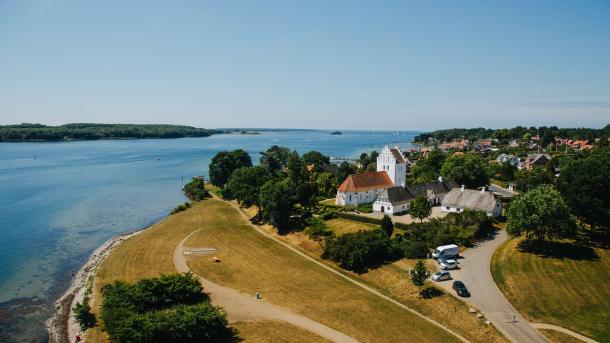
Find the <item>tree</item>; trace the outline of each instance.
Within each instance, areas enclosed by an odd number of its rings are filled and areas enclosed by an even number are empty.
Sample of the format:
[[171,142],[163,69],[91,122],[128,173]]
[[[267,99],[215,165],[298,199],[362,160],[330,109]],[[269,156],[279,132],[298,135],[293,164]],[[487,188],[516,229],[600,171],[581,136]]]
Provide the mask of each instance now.
[[208,191],[205,187],[205,183],[203,178],[193,178],[191,182],[187,183],[183,188],[183,191],[188,198],[194,201],[199,201],[209,196]]
[[338,185],[339,184],[341,184],[348,176],[357,172],[357,168],[353,165],[345,161],[338,166],[338,167],[336,175]]
[[546,168],[534,168],[530,171],[526,170],[520,170],[515,173],[515,179],[517,190],[521,192],[525,192],[535,188],[540,185],[553,183],[553,175],[549,173]]
[[463,155],[457,155],[449,157],[442,166],[440,174],[447,179],[451,179],[469,188],[475,188],[488,185],[489,183],[489,171],[487,162],[483,158],[478,155],[472,154],[465,154]]
[[91,308],[89,304],[89,300],[88,296],[85,296],[82,302],[77,302],[73,309],[74,314],[74,318],[77,323],[80,327],[82,332],[94,326],[96,320],[95,315],[91,312]]
[[319,173],[316,178],[317,192],[318,194],[326,197],[333,196],[336,192],[337,186],[335,178],[333,174],[329,173]]
[[290,222],[290,216],[293,209],[293,194],[289,179],[284,179],[282,180],[272,180],[268,181],[261,187],[259,199],[260,205],[262,209],[262,217],[281,232],[289,228]]
[[394,229],[394,223],[393,225],[391,218],[387,215],[385,213],[381,221],[380,226],[381,230],[385,232],[388,236],[389,237],[391,237]]
[[437,179],[439,175],[441,169],[447,157],[446,154],[439,150],[432,150],[426,158],[422,158],[411,168],[410,179],[410,183],[423,183],[432,181]]
[[305,153],[302,157],[304,162],[308,165],[313,165],[315,171],[320,172],[321,171],[321,167],[325,165],[330,163],[330,158],[317,151],[312,151]]
[[533,238],[542,242],[545,238],[566,238],[573,237],[576,233],[576,226],[568,207],[557,190],[551,186],[545,185],[541,185],[529,191],[514,198],[509,208],[507,218],[507,232],[510,236],[515,237],[525,235],[528,239]]
[[287,148],[274,145],[264,152],[261,152],[260,164],[266,168],[270,173],[275,174],[286,167],[288,160],[291,151]]
[[209,175],[211,183],[219,187],[224,187],[229,178],[235,170],[244,167],[252,167],[252,162],[248,153],[241,149],[230,151],[222,151],[218,153],[213,157],[209,166]]
[[326,250],[326,244],[327,240],[333,238],[334,234],[328,227],[323,219],[319,217],[313,217],[308,220],[308,226],[305,231],[309,238],[317,242],[323,251],[324,253]]
[[557,183],[558,189],[570,207],[578,217],[595,228],[605,228],[607,232],[610,225],[610,149],[605,148],[597,148],[587,157],[568,161],[561,171]]
[[315,184],[309,180],[309,176],[305,164],[296,151],[294,151],[289,155],[286,168],[288,177],[290,181],[297,202],[305,208],[309,208],[312,206],[315,194],[317,189]]
[[252,206],[257,206],[260,214],[261,209],[259,200],[260,190],[265,183],[271,179],[271,176],[266,168],[259,166],[253,167],[244,167],[237,170],[232,174],[227,183],[224,190],[228,197],[237,200],[241,206],[249,207]]
[[409,213],[412,217],[420,219],[420,223],[424,221],[422,220],[430,216],[432,208],[429,202],[425,196],[419,195],[410,203],[410,208]]
[[415,285],[420,289],[420,293],[421,293],[421,289],[424,284],[426,280],[430,275],[430,273],[427,268],[424,261],[422,260],[418,260],[418,261],[414,267],[410,272],[410,276],[413,283]]

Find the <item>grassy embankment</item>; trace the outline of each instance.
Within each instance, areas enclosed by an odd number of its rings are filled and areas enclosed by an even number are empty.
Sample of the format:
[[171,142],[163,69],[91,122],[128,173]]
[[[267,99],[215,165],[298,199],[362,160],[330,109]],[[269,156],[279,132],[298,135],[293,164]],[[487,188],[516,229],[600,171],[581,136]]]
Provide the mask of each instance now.
[[492,260],[492,273],[496,282],[513,306],[532,321],[552,324],[561,326],[601,341],[607,341],[610,334],[610,319],[610,250],[574,245],[569,242],[552,243],[544,253],[528,250],[519,238],[505,242],[495,253]]
[[[365,342],[392,341],[457,341],[457,339],[439,328],[404,310],[362,289],[318,266],[257,232],[240,216],[238,211],[228,204],[214,199],[209,199],[195,204],[186,211],[173,215],[144,232],[128,240],[115,249],[102,265],[96,277],[94,310],[99,312],[100,286],[116,280],[134,281],[142,278],[175,272],[171,253],[179,241],[193,231],[202,229],[185,243],[192,246],[212,246],[220,250],[216,255],[224,262],[214,265],[204,256],[191,259],[190,266],[198,274],[222,285],[235,288],[247,294],[253,294],[259,290],[265,300],[286,307]],[[239,323],[235,326],[243,331],[239,334],[247,341],[251,338],[255,341],[264,337],[268,340],[283,340],[290,331],[289,341],[311,341],[311,334],[300,330],[296,330],[284,323],[268,322]],[[98,327],[91,330],[87,342],[104,342],[108,339]]]
[[[304,233],[297,232],[277,237],[301,250],[353,278],[361,281],[398,301],[439,322],[457,332],[467,339],[476,342],[507,342],[500,332],[493,327],[484,324],[483,320],[468,312],[469,306],[451,295],[447,294],[431,299],[423,299],[419,296],[417,287],[413,285],[408,276],[408,271],[415,264],[416,260],[403,259],[383,266],[363,274],[351,273],[340,268],[331,262],[320,258],[322,252],[318,244],[308,239]],[[338,218],[326,221],[330,229],[339,235],[349,232],[374,229],[379,226]],[[263,228],[270,233],[275,234],[275,230],[266,224]],[[253,216],[256,211],[252,208],[244,210],[248,215]],[[429,261],[428,265],[430,270],[436,270],[436,263]]]

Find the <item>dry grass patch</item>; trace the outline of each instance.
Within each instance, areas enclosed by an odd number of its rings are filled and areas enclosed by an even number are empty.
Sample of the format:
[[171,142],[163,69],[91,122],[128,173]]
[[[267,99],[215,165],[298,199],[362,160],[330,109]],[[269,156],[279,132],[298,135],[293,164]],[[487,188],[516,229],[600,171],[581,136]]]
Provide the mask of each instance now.
[[258,342],[265,343],[269,342],[280,343],[288,342],[293,343],[326,343],[330,341],[300,328],[285,322],[271,321],[248,321],[244,322],[237,322],[232,326],[238,330],[239,337],[245,342],[257,343]]
[[560,249],[547,257],[520,250],[522,240],[517,239],[507,241],[497,250],[492,259],[492,273],[496,282],[507,298],[520,312],[533,321],[553,324],[561,326],[601,341],[607,340],[610,333],[610,272],[610,251],[605,249],[572,246],[567,242],[559,242],[553,245]]
[[326,222],[330,230],[331,230],[338,236],[348,233],[356,232],[362,230],[370,230],[379,228],[379,225],[377,225],[366,223],[349,220],[341,218],[335,218],[327,221]]
[[219,250],[216,254],[223,262],[218,264],[210,263],[206,257],[193,258],[189,261],[189,265],[195,273],[221,285],[237,289],[253,296],[258,290],[265,300],[292,310],[344,333],[364,342],[415,341],[458,341],[454,336],[395,305],[376,296],[340,277],[324,269],[274,241],[263,236],[248,224],[230,204],[210,199],[204,206],[195,206],[193,217],[199,218],[200,223],[194,227],[202,229],[195,234],[185,243],[194,246],[213,246]]
[[547,339],[553,343],[582,343],[584,342],[580,340],[569,335],[554,330],[540,329],[539,330]]

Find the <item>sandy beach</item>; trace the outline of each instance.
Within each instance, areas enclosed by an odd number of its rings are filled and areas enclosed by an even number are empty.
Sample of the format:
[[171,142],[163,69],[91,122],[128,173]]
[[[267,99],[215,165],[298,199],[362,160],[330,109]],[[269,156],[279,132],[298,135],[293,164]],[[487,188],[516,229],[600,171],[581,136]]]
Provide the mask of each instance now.
[[114,248],[124,241],[146,230],[151,226],[140,230],[127,233],[114,237],[107,241],[94,251],[88,260],[79,270],[74,276],[70,286],[66,291],[56,302],[51,316],[45,323],[48,331],[50,343],[58,343],[75,342],[77,334],[83,338],[84,334],[72,316],[72,309],[76,303],[81,302],[84,298],[88,282],[90,278],[95,276],[97,269]]

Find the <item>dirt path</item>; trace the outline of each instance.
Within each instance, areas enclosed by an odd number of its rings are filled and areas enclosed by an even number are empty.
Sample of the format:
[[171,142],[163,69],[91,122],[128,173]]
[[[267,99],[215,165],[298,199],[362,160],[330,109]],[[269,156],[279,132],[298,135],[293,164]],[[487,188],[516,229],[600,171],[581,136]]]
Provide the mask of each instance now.
[[600,343],[588,337],[582,335],[578,333],[565,328],[560,326],[550,324],[540,323],[531,323],[529,324],[538,329],[554,330],[571,336],[584,342],[589,343]]
[[[284,321],[309,331],[334,342],[358,342],[357,340],[340,332],[330,328],[322,324],[278,306],[269,303],[261,299],[256,299],[254,295],[246,295],[234,289],[221,286],[197,275],[200,279],[205,291],[209,294],[213,303],[222,306],[227,313],[230,321],[263,320],[269,320]],[[196,230],[183,239],[175,248],[173,254],[173,262],[178,272],[190,272],[184,253],[184,244],[189,237],[200,230]]]
[[262,235],[271,239],[301,256],[306,259],[346,280],[385,300],[386,300],[414,314],[432,324],[440,328],[453,335],[461,341],[464,342],[469,342],[468,340],[456,332],[430,318],[425,316],[401,303],[358,281],[309,256],[291,245],[268,233],[259,227],[251,223],[247,215],[234,203],[220,199],[214,194],[210,193],[216,200],[224,201],[234,207],[247,222],[249,225]]
[[500,245],[508,239],[507,233],[503,230],[498,232],[493,238],[480,243],[475,247],[464,252],[463,259],[459,259],[460,269],[451,271],[452,280],[436,283],[449,292],[455,294],[451,287],[454,280],[461,280],[465,283],[471,294],[471,298],[460,298],[481,311],[485,317],[491,321],[503,334],[513,342],[544,343],[549,341],[515,310],[496,285],[491,273],[490,267],[493,254]]

